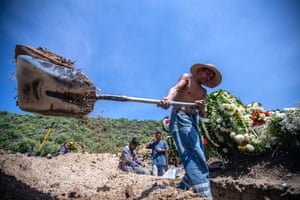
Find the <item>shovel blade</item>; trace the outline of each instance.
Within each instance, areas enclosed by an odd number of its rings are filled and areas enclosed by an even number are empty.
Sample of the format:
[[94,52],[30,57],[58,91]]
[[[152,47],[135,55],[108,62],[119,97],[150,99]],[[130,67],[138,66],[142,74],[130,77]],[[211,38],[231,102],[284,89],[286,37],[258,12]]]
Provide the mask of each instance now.
[[96,99],[96,88],[83,72],[77,69],[53,64],[53,63],[26,55],[19,55],[16,57],[17,73],[16,71],[18,86],[18,105],[22,110],[46,115],[62,116],[71,117],[82,118],[84,117],[93,110]]

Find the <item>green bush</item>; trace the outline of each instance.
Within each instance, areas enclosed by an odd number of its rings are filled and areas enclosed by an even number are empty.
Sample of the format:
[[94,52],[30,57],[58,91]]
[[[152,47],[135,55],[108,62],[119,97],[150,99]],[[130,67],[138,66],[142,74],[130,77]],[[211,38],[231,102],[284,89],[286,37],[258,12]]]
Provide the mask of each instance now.
[[29,138],[23,137],[17,142],[17,143],[12,146],[12,150],[15,152],[19,152],[24,153],[28,151],[33,151],[34,148],[36,144],[36,141],[33,140]]
[[81,150],[93,153],[114,153],[128,144],[132,137],[138,137],[142,143],[147,142],[151,139],[154,132],[161,129],[160,122],[149,120],[129,120],[125,118],[117,119],[111,119],[102,117],[92,118],[88,120],[87,124],[83,124],[79,119],[45,116],[35,114],[33,115],[20,115],[12,114],[6,111],[2,111],[0,114],[1,117],[0,122],[0,149],[12,150],[15,152],[24,152],[29,149],[33,149],[34,153],[37,153],[39,146],[43,140],[49,128],[52,127],[52,131],[49,136],[41,152],[41,155],[46,155],[49,153],[56,153],[63,143],[71,141],[79,142],[83,149]]
[[276,112],[272,115],[271,122],[268,128],[270,133],[270,136],[271,144],[275,149],[279,147],[287,149],[292,148],[296,148],[300,149],[300,109],[298,108],[296,109],[287,110],[284,112]]
[[55,155],[58,153],[61,146],[53,142],[48,142],[50,141],[46,142],[43,148],[40,153],[42,153],[39,155],[44,156],[48,154]]

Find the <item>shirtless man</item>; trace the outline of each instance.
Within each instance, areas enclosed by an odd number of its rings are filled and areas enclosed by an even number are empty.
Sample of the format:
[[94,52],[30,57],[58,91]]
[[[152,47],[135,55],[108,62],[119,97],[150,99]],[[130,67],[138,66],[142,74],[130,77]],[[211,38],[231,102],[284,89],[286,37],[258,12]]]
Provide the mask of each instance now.
[[167,109],[170,105],[170,101],[194,102],[196,107],[173,106],[170,125],[169,127],[170,133],[176,144],[179,156],[185,169],[185,174],[178,186],[178,188],[186,190],[192,188],[199,196],[212,198],[209,180],[209,174],[205,156],[203,146],[198,128],[197,119],[198,113],[201,117],[205,117],[205,102],[207,95],[206,89],[202,85],[212,88],[217,86],[221,82],[222,78],[221,73],[216,69],[214,65],[208,64],[194,64],[190,69],[191,75],[187,74],[183,74],[175,86],[171,88],[167,96],[162,99],[160,103],[160,107]]

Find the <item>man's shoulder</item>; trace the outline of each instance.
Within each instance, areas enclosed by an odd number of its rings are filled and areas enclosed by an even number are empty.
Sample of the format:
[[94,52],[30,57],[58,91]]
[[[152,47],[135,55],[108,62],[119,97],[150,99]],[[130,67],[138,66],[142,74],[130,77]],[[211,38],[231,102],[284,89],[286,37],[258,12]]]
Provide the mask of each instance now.
[[153,147],[157,145],[158,144],[160,143],[158,141],[154,141],[152,142],[151,143],[151,147]]
[[180,78],[182,80],[189,80],[191,77],[191,75],[187,73],[183,73]]
[[123,149],[123,151],[129,151],[129,146],[125,146]]
[[156,144],[163,145],[168,143],[164,140],[160,140],[159,143]]

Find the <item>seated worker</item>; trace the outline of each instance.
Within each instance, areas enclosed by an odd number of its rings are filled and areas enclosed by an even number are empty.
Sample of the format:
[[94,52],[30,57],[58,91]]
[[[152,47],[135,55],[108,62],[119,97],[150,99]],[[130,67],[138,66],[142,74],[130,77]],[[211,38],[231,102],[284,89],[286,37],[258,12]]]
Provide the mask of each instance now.
[[146,144],[145,148],[151,148],[152,150],[152,158],[153,156],[152,165],[152,174],[155,176],[162,176],[165,172],[167,165],[167,155],[166,155],[169,149],[169,147],[166,141],[164,140],[162,140],[162,136],[161,132],[156,132],[154,137],[153,140]]
[[145,164],[140,160],[138,158],[136,151],[135,151],[137,147],[140,143],[139,142],[136,138],[133,138],[129,144],[129,146],[124,147],[120,160],[119,164],[119,168],[123,170],[124,171],[133,172],[139,174],[151,175],[150,174],[150,173],[147,169],[143,169],[144,166],[145,168]]

